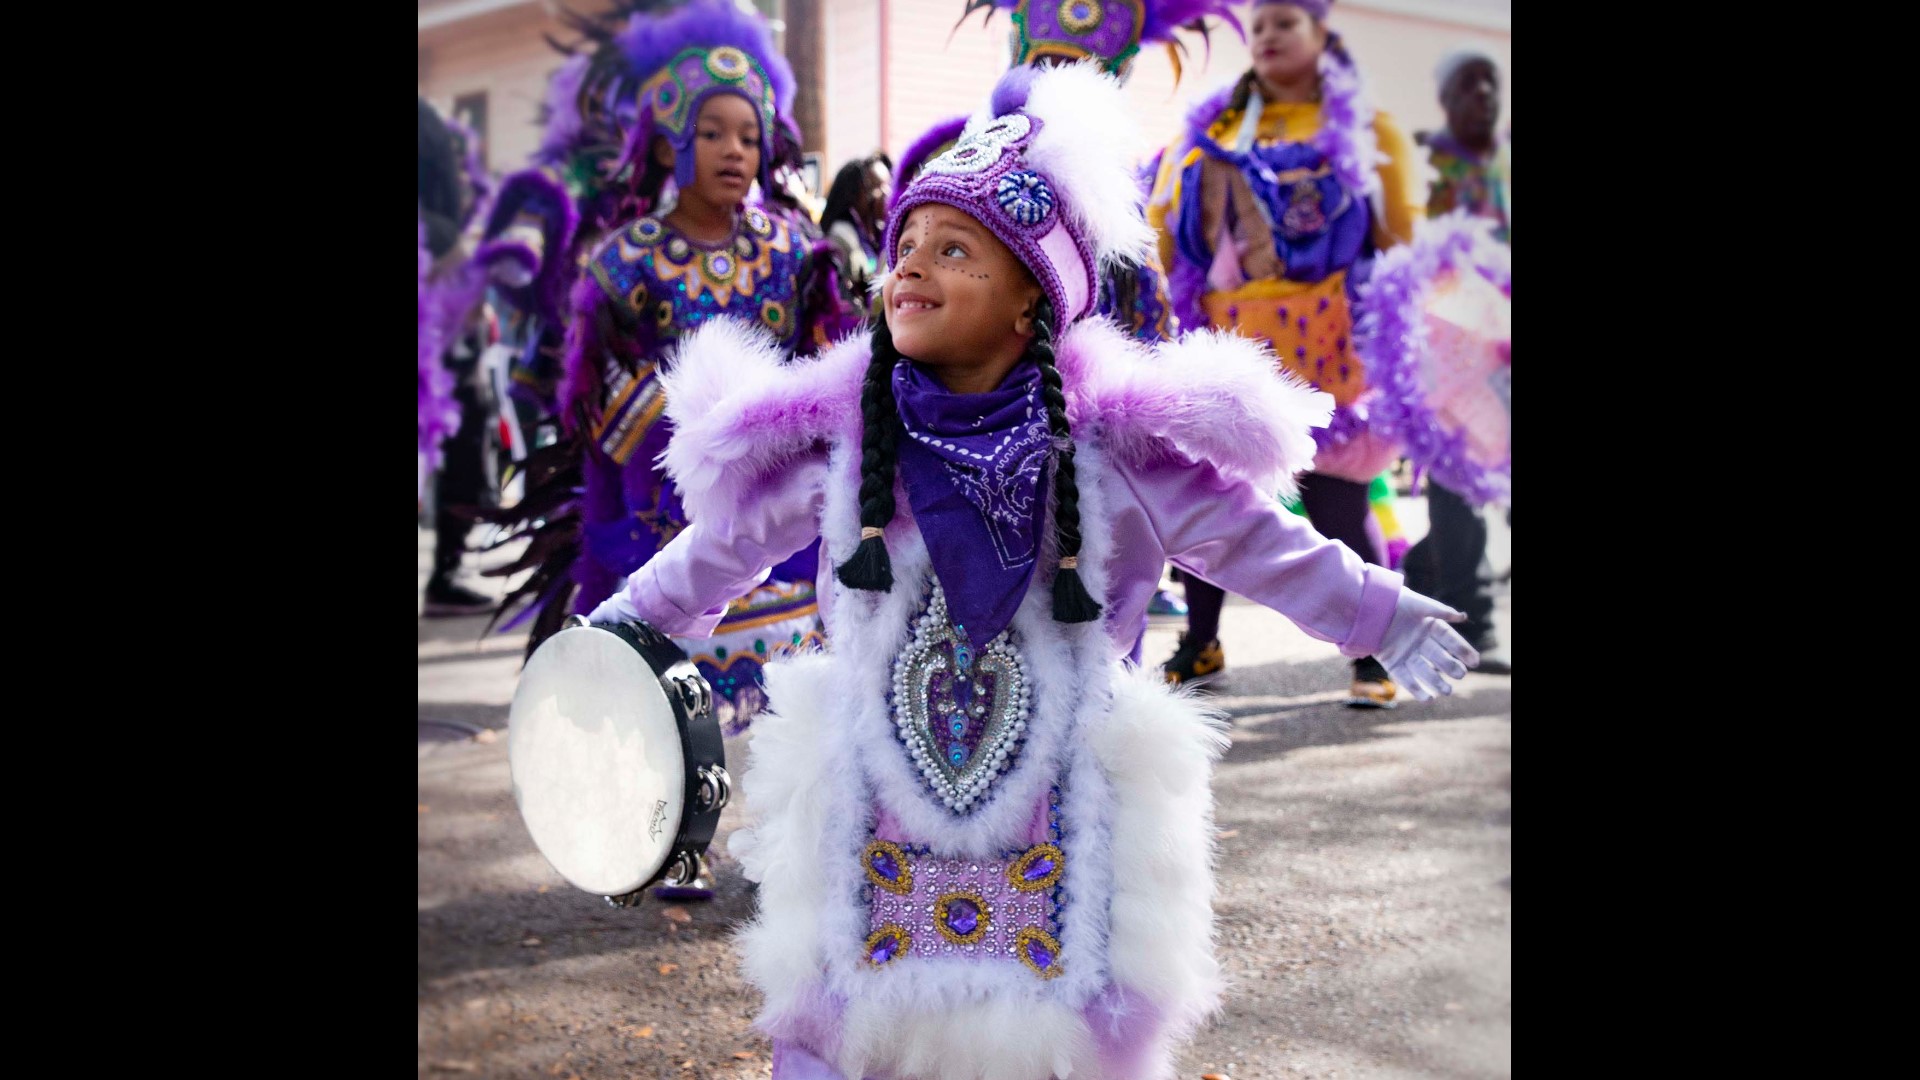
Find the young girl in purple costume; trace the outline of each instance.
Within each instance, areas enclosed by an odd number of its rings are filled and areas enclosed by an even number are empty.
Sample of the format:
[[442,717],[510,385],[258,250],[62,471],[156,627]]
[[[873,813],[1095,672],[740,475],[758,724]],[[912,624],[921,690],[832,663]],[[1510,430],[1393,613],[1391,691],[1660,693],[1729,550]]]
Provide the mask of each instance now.
[[1071,1077],[1141,1080],[1168,1075],[1174,1047],[1217,1005],[1221,979],[1212,948],[1210,764],[1225,742],[1219,718],[1122,661],[1166,559],[1229,583],[1351,655],[1378,654],[1418,697],[1445,692],[1476,658],[1442,620],[1456,616],[1280,509],[1271,495],[1312,459],[1311,424],[1326,422],[1331,402],[1276,372],[1271,355],[1252,341],[1207,331],[1156,347],[1155,354],[1092,311],[1100,262],[1142,253],[1152,238],[1128,199],[1131,128],[1115,82],[1085,64],[1050,71],[973,119],[960,143],[923,170],[889,215],[883,324],[810,360],[783,366],[778,345],[750,327],[715,321],[683,340],[666,386],[676,431],[663,460],[690,501],[694,522],[590,617],[595,621],[642,620],[670,633],[699,634],[719,623],[727,597],[817,538],[837,571],[823,595],[833,649],[768,665],[773,708],[754,723],[747,793],[750,826],[729,843],[759,887],[756,916],[739,939],[747,973],[767,997],[758,1024],[773,1036],[778,1080],[1037,1080]]

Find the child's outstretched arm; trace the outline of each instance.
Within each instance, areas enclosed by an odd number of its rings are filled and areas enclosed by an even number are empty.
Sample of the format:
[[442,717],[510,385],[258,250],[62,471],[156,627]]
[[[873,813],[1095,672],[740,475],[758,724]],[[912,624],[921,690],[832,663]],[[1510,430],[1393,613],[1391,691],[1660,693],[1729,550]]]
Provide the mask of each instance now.
[[1334,643],[1346,657],[1375,656],[1419,701],[1452,691],[1447,679],[1460,679],[1479,656],[1448,624],[1465,616],[1404,587],[1401,575],[1364,561],[1342,543],[1323,537],[1303,518],[1285,511],[1272,496],[1208,464],[1173,458],[1121,471],[1171,562],[1214,584],[1279,611],[1312,637]]
[[765,580],[769,569],[806,547],[818,534],[827,465],[823,454],[764,477],[730,513],[697,519],[628,579],[623,586],[589,615],[591,622],[641,620],[670,635],[708,637],[726,613],[727,605]]

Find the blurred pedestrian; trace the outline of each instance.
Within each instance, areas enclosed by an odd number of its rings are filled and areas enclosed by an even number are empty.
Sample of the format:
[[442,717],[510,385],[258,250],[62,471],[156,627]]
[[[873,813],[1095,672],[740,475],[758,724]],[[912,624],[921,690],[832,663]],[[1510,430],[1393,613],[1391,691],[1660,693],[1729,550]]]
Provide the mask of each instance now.
[[[1491,221],[1495,240],[1511,244],[1505,172],[1495,132],[1500,107],[1498,66],[1491,55],[1473,48],[1450,52],[1435,69],[1435,81],[1448,126],[1423,139],[1437,175],[1429,195],[1427,214],[1434,219],[1459,211]],[[1493,600],[1486,562],[1488,527],[1477,504],[1440,476],[1429,474],[1426,487],[1430,531],[1406,553],[1404,568],[1409,586],[1463,612],[1468,619],[1456,628],[1482,655],[1481,672],[1510,675],[1510,658],[1488,655],[1500,645],[1492,627]]]
[[882,151],[843,164],[830,188],[819,223],[834,251],[834,263],[849,304],[866,314],[876,310],[877,298],[871,296],[871,285],[880,262],[881,231],[890,194],[891,161]]
[[[1364,99],[1356,63],[1326,21],[1333,0],[1258,0],[1249,26],[1254,65],[1234,85],[1198,105],[1189,115],[1189,129],[1165,154],[1146,215],[1161,231],[1161,249],[1182,330],[1211,325],[1267,340],[1288,372],[1331,394],[1337,405],[1331,425],[1314,431],[1319,448],[1312,472],[1301,478],[1299,497],[1313,526],[1378,565],[1388,558],[1369,537],[1369,484],[1395,457],[1393,442],[1368,427],[1367,370],[1353,346],[1353,291],[1378,250],[1410,240],[1420,211],[1411,145],[1394,122]],[[1163,669],[1170,683],[1216,676],[1226,668],[1218,630],[1224,591],[1188,575],[1189,628]],[[1365,656],[1354,663],[1349,705],[1391,708],[1398,691],[1377,659]]]
[[[458,425],[439,447],[440,464],[433,492],[435,544],[432,568],[425,591],[424,615],[433,617],[479,613],[488,610],[494,601],[458,581],[474,511],[495,503],[497,435],[491,422],[495,409],[494,395],[478,360],[488,340],[485,314],[463,304],[453,305],[435,300],[433,279],[423,284],[422,312],[424,336],[445,348],[439,358],[452,377],[452,396],[459,413]],[[465,172],[463,150],[449,126],[423,98],[418,100],[418,160],[419,214],[426,233],[429,252],[441,277],[457,273],[464,254],[458,243],[463,225],[476,209],[477,185]]]

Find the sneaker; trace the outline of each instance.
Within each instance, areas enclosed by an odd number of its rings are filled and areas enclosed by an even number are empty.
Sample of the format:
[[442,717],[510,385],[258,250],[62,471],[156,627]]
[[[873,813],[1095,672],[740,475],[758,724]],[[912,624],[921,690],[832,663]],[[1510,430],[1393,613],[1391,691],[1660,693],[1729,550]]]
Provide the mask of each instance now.
[[1180,599],[1174,596],[1170,591],[1162,589],[1157,591],[1150,601],[1148,612],[1149,616],[1176,616],[1183,617],[1188,614],[1188,606]]
[[1171,685],[1193,684],[1200,685],[1217,678],[1224,669],[1224,654],[1218,638],[1203,643],[1194,641],[1190,634],[1182,634],[1175,654],[1161,666],[1167,682]]
[[1391,709],[1396,707],[1397,688],[1388,675],[1384,666],[1370,656],[1355,663],[1353,680],[1350,686],[1349,697],[1345,703],[1348,707],[1383,709]]
[[429,617],[468,615],[488,612],[496,606],[496,601],[487,596],[448,581],[434,581],[429,583],[425,596],[424,614]]

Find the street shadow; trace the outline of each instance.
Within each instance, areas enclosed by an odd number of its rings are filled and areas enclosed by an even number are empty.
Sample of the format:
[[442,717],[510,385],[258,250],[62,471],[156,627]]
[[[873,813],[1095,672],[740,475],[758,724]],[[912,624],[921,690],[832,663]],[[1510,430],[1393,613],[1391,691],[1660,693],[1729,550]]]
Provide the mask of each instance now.
[[[552,885],[545,894],[529,888],[507,893],[486,892],[455,899],[418,912],[418,981],[421,989],[452,976],[480,970],[510,972],[534,968],[557,961],[658,947],[675,951],[700,942],[723,942],[752,915],[753,889],[736,863],[708,851],[715,872],[716,896],[712,901],[670,905],[649,895],[636,908],[611,908],[601,897],[564,885]],[[688,916],[684,924],[667,917],[668,908],[678,908]]]
[[506,729],[510,705],[467,702],[436,702],[417,701],[418,719],[423,739],[427,737],[426,727],[454,728],[469,727],[473,729],[490,728],[501,730]]
[[447,663],[506,658],[519,659],[524,655],[526,640],[523,636],[511,638],[501,638],[476,643],[472,651],[457,651],[417,657],[417,665],[423,666]]
[[422,645],[430,642],[474,645],[478,647],[511,644],[523,651],[527,638],[526,630],[518,628],[510,633],[487,632],[486,627],[491,616],[491,612],[481,614],[430,618],[423,616],[417,617],[417,641]]
[[1351,665],[1339,659],[1305,662],[1277,662],[1232,670],[1234,680],[1206,700],[1229,718],[1231,743],[1225,760],[1230,763],[1249,763],[1278,759],[1302,748],[1348,744],[1392,737],[1378,729],[1390,725],[1483,717],[1511,718],[1510,676],[1478,676],[1455,686],[1455,694],[1423,703],[1404,696],[1395,709],[1349,708],[1341,699],[1270,704],[1244,699],[1254,697],[1289,697],[1342,692],[1351,679]]

